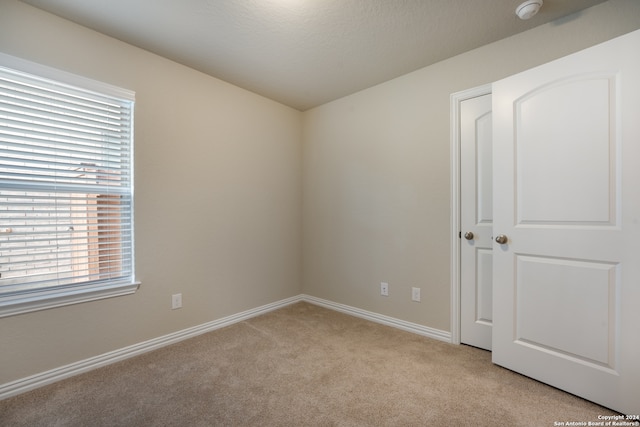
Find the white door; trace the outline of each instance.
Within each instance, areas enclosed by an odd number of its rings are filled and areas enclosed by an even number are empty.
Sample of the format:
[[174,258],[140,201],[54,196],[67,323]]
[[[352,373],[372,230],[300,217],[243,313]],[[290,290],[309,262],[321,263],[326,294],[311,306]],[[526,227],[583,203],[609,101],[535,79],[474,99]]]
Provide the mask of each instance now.
[[495,83],[493,87],[493,105],[494,235],[506,235],[506,244],[494,242],[493,359],[495,363],[626,414],[640,414],[640,30],[627,35]]
[[492,288],[493,284],[492,271],[492,228],[493,224],[492,203],[492,133],[491,94],[461,101],[460,106],[460,188],[461,211],[460,216],[462,235],[460,251],[460,285],[461,289],[460,300],[460,342],[491,351],[492,333]]

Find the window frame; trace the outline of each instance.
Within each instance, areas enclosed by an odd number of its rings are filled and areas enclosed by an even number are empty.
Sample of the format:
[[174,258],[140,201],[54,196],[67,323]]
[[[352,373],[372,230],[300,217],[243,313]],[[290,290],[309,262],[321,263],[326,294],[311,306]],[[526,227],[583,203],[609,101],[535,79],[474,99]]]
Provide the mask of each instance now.
[[22,59],[0,52],[0,66],[6,68],[36,76],[74,87],[131,102],[131,122],[130,163],[129,168],[131,184],[131,243],[131,273],[129,277],[95,282],[83,282],[61,288],[52,287],[40,289],[36,291],[24,291],[0,296],[0,318],[30,312],[135,293],[141,283],[135,280],[135,274],[134,181],[134,118],[135,92]]

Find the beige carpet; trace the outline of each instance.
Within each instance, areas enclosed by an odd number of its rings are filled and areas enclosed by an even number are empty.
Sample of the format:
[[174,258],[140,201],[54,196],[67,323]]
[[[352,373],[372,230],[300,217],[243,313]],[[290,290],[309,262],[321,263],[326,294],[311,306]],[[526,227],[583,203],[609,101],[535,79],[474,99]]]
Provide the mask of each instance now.
[[597,421],[598,415],[615,414],[606,409],[491,364],[489,352],[465,346],[456,346],[387,327],[305,303],[300,303],[159,350],[81,375],[0,402],[0,425],[5,426],[553,426],[554,422]]

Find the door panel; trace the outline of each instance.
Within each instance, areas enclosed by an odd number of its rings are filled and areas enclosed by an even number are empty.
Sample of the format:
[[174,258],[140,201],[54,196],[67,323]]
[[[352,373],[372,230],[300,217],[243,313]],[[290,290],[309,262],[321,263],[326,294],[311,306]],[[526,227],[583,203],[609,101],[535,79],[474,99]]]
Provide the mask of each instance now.
[[598,263],[565,259],[516,255],[516,315],[515,340],[557,354],[613,368],[613,362],[611,358],[615,345],[615,307],[609,307],[609,301],[615,301],[618,284],[616,279],[619,265],[607,263]]
[[462,101],[460,109],[461,177],[461,226],[462,234],[469,232],[473,233],[473,238],[469,240],[462,238],[461,253],[461,342],[485,349],[491,350],[493,268],[491,235],[493,222],[492,138],[491,94]]
[[615,155],[618,143],[610,126],[616,112],[607,107],[616,103],[615,76],[606,75],[584,75],[557,82],[535,90],[514,102],[515,114],[515,141],[518,224],[603,224],[611,224],[610,213],[615,212],[616,168]]
[[640,413],[640,309],[640,193],[637,186],[640,181],[640,120],[640,30],[630,34],[495,83],[493,87],[494,139],[494,233],[508,236],[506,244],[494,243],[493,362],[624,413]]
[[[475,307],[475,312],[474,321],[491,327],[493,317],[492,312],[493,267],[493,255],[491,249],[480,248],[476,250],[476,278]],[[490,350],[490,346],[486,349]]]

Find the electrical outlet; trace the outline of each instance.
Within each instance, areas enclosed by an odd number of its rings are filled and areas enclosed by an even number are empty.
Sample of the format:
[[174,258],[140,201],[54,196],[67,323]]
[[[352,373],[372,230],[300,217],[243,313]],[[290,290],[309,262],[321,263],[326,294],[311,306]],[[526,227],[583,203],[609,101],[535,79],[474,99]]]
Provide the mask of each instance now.
[[381,282],[380,287],[380,294],[383,296],[388,296],[389,294],[389,284],[385,282]]
[[419,302],[421,301],[421,289],[416,287],[412,287],[412,301]]
[[172,309],[178,309],[182,307],[182,294],[180,293],[176,294],[173,294],[172,297]]

